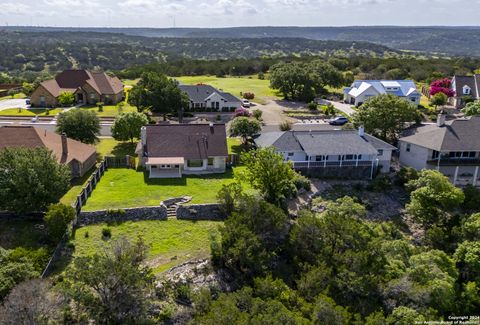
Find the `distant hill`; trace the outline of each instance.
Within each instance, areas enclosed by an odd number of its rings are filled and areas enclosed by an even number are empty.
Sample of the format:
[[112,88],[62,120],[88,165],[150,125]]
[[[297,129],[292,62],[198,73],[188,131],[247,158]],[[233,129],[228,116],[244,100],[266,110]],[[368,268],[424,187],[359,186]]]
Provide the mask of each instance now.
[[460,56],[480,56],[480,27],[447,27],[443,26],[435,27],[364,26],[353,26],[349,27],[244,27],[222,28],[165,28],[161,29],[151,28],[77,28],[7,27],[12,30],[35,31],[87,31],[107,33],[121,33],[134,36],[188,38],[228,38],[305,38],[313,40],[352,41],[362,41],[375,43],[398,50],[415,51]]

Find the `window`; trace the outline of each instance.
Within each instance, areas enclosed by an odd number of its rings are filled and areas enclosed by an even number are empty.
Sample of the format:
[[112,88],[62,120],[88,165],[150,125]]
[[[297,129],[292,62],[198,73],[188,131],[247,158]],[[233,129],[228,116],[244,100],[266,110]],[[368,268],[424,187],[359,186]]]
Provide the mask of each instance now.
[[95,99],[96,97],[95,93],[90,93],[90,97],[91,99]]
[[411,144],[409,143],[407,144],[406,145],[406,152],[410,152],[411,150]]
[[416,102],[416,97],[412,97],[410,98],[411,102]]
[[437,159],[438,159],[440,154],[439,153],[438,151],[434,150],[432,154],[432,159],[436,160]]
[[203,160],[188,160],[187,165],[188,167],[195,168],[199,168],[203,167]]
[[324,161],[325,160],[325,156],[321,155],[322,156],[316,156],[316,160],[317,162]]
[[289,152],[288,155],[288,157],[290,157],[294,156],[294,153],[293,152]]
[[346,155],[345,161],[346,160],[353,160],[354,159],[354,155]]
[[214,164],[214,158],[208,158],[208,166],[213,166]]
[[40,101],[41,103],[45,103],[45,96],[40,96]]
[[471,88],[467,86],[464,86],[463,89],[463,94],[465,95],[469,95],[471,92]]

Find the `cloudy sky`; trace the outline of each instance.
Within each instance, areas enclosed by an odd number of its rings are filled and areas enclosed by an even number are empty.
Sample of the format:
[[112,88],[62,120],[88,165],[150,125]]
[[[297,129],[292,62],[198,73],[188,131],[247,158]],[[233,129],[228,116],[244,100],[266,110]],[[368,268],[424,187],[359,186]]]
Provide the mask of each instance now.
[[172,27],[175,21],[177,27],[211,27],[280,25],[287,26],[338,26],[361,25],[480,25],[478,13],[480,9],[480,0],[0,0],[0,25],[29,25],[82,27],[86,26],[111,27]]

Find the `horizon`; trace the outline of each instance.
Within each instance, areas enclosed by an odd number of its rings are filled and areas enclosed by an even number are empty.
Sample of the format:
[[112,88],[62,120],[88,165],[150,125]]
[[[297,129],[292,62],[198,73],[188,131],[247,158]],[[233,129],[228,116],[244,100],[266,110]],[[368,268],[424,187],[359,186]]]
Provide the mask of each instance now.
[[179,29],[225,29],[248,28],[353,28],[357,27],[378,28],[480,28],[480,24],[476,25],[337,25],[281,25],[251,25],[214,26],[210,27],[200,26],[188,26],[166,27],[142,26],[74,26],[58,25],[60,26],[52,25],[0,25],[0,28],[53,28],[76,29],[90,29],[94,28],[109,29]]

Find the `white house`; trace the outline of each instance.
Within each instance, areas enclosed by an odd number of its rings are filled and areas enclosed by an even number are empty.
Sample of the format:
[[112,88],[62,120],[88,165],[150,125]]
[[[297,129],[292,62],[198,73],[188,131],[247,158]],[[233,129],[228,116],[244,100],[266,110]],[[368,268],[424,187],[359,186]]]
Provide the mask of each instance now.
[[368,98],[384,94],[391,94],[405,99],[417,105],[420,105],[421,94],[417,91],[415,83],[411,80],[355,80],[351,86],[344,89],[344,102],[355,106],[359,106],[365,102]]
[[479,187],[480,181],[480,116],[476,116],[469,118],[450,121],[445,122],[445,116],[440,114],[437,124],[425,125],[408,131],[399,139],[400,159],[401,166],[409,166],[417,170],[428,169],[434,169],[439,171],[448,176],[455,185],[463,186],[469,184]]
[[198,85],[179,85],[180,89],[187,94],[190,100],[190,110],[211,111],[233,111],[236,109],[241,107],[241,100],[229,93],[223,92],[211,86],[202,84]]
[[262,133],[254,142],[260,147],[275,147],[276,151],[283,155],[285,161],[291,161],[294,168],[308,175],[330,177],[372,178],[377,168],[381,172],[389,172],[392,151],[397,149],[387,143],[364,132],[362,128],[358,131],[345,130],[301,131],[271,132]]
[[470,98],[473,100],[480,100],[480,73],[472,76],[453,76],[451,88],[455,93],[455,96],[449,98],[449,103],[457,108],[462,108],[465,104],[465,98]]
[[141,133],[141,142],[138,144],[136,152],[139,156],[141,165],[147,170],[150,178],[179,178],[183,175],[198,174],[224,173],[226,169],[226,161],[228,154],[225,124],[211,124],[170,124],[148,125],[142,128]]

